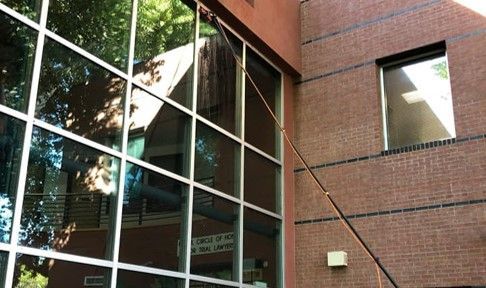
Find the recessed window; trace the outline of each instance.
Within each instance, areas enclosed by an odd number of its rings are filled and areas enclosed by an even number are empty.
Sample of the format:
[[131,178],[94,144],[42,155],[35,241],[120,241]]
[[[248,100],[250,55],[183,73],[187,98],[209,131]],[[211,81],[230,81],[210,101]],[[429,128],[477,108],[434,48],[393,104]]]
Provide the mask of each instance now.
[[[401,61],[399,55],[394,57],[393,61],[383,65],[381,70],[385,141],[385,149],[389,149],[456,137],[454,121],[452,99],[446,53],[444,49],[439,49],[434,45],[435,50],[423,52],[425,48],[404,53]],[[410,57],[411,52],[421,52],[421,54],[416,54]]]

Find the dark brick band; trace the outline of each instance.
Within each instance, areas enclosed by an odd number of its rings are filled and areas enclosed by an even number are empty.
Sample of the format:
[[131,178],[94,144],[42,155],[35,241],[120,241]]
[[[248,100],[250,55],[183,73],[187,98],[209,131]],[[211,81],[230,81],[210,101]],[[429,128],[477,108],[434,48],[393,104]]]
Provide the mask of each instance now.
[[[356,219],[374,217],[385,215],[391,215],[407,213],[415,212],[448,208],[455,207],[460,207],[472,205],[482,204],[486,204],[486,199],[477,199],[475,200],[452,202],[414,207],[394,209],[392,210],[377,211],[365,213],[358,214],[346,215],[346,219]],[[316,223],[336,221],[340,219],[336,216],[334,217],[328,217],[297,221],[294,222],[295,225],[299,225]]]
[[294,83],[295,85],[304,83],[312,81],[331,76],[356,69],[375,64],[375,63],[374,59],[373,61],[369,61],[350,66],[349,66],[330,72],[316,76],[297,82]]
[[[486,134],[482,134],[478,135],[470,136],[449,139],[424,143],[416,144],[384,151],[378,154],[374,154],[343,160],[315,165],[310,167],[312,170],[335,166],[350,163],[364,161],[376,158],[382,157],[415,151],[433,148],[441,146],[452,145],[452,144],[466,142],[478,140],[486,138]],[[303,168],[294,169],[294,173],[300,173],[306,170]]]
[[[433,0],[407,8],[395,11],[383,16],[373,19],[354,24],[350,26],[340,30],[336,31],[320,36],[302,42],[302,45],[306,45],[317,41],[321,41],[338,35],[350,32],[355,30],[373,25],[384,21],[392,18],[398,16],[416,11],[433,5],[442,1],[440,0]],[[308,1],[301,1],[301,4]]]
[[[317,80],[323,78],[350,71],[356,69],[368,66],[373,64],[374,65],[376,60],[371,60],[369,61],[349,66],[342,68],[316,76],[299,81],[293,83],[297,85]],[[446,39],[446,43],[453,43],[467,38],[472,37],[486,33],[486,29],[483,28],[459,35],[453,36]]]

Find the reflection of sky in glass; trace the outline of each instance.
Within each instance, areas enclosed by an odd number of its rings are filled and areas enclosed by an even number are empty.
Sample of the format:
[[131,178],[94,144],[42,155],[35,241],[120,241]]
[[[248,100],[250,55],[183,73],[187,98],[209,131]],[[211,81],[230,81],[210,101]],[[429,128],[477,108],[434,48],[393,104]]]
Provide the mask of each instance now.
[[410,104],[421,101],[425,101],[437,118],[452,137],[455,137],[455,130],[453,114],[451,91],[448,77],[445,79],[439,76],[438,69],[433,67],[436,65],[445,62],[445,57],[441,57],[430,60],[421,62],[416,64],[405,66],[402,69],[416,88],[416,90],[402,94],[402,97]]
[[0,242],[8,242],[9,240],[13,214],[12,208],[12,204],[10,200],[7,195],[0,194]]

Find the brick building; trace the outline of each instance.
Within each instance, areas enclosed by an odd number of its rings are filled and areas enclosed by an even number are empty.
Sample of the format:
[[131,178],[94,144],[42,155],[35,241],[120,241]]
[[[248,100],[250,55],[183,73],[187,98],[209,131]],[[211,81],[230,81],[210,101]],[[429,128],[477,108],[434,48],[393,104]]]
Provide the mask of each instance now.
[[[40,0],[30,1],[0,0],[0,287],[164,287],[185,288],[266,287],[379,287],[375,264],[345,230],[280,133],[238,63],[242,63],[254,79],[274,113],[327,190],[400,287],[486,287],[486,48],[486,3],[482,0],[198,0],[112,0],[94,1]],[[345,251],[348,259],[346,267],[328,267],[327,252]],[[217,14],[221,27],[207,17],[206,10]],[[392,287],[382,272],[384,287]]]
[[[310,0],[301,2],[302,78],[296,83],[295,108],[295,134],[297,145],[340,206],[401,287],[473,287],[486,285],[486,217],[485,208],[486,152],[485,148],[486,106],[486,15],[484,1],[333,1]],[[414,49],[443,41],[441,50],[447,54],[456,135],[425,140],[418,139],[408,144],[385,148],[380,80],[380,64],[387,61],[387,56],[396,55],[395,60],[406,60],[410,50],[419,57],[423,51]],[[295,177],[296,287],[378,287],[377,279],[372,262],[346,232],[318,193],[299,163],[296,163]],[[326,265],[326,251],[346,250],[349,260],[348,267],[332,269]]]

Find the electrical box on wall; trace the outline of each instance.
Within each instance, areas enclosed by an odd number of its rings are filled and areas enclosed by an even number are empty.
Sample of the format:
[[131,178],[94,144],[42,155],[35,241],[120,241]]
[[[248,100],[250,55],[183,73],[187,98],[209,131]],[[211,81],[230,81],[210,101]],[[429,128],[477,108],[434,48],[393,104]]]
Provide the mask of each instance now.
[[343,267],[347,266],[347,253],[343,251],[333,251],[327,253],[328,266],[331,267]]

